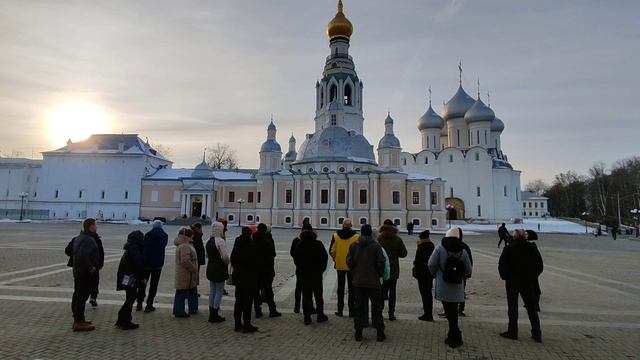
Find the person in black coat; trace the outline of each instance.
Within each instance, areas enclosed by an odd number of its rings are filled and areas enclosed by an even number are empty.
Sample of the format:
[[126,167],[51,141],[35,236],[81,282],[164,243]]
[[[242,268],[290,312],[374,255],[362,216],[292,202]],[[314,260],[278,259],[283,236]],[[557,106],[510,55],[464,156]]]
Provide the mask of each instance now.
[[162,228],[163,223],[159,220],[155,220],[152,225],[152,229],[144,235],[143,261],[145,272],[144,274],[145,284],[139,287],[137,302],[137,309],[141,309],[146,295],[146,284],[148,281],[149,287],[149,291],[147,299],[147,304],[144,310],[147,313],[155,311],[155,307],[153,305],[157,290],[165,259],[165,250],[168,243],[168,235]]
[[302,289],[304,321],[305,325],[310,325],[313,306],[312,296],[315,298],[317,319],[317,323],[326,322],[328,318],[323,311],[323,274],[326,269],[328,260],[328,255],[323,243],[317,240],[317,235],[314,231],[306,230],[301,232],[300,236],[300,242],[295,251],[294,258],[294,262],[300,274]]
[[[300,312],[302,293],[302,286],[300,273],[300,269],[296,266],[296,281],[294,295],[295,300],[294,307],[294,313],[298,314]],[[295,259],[295,251],[300,242],[299,236],[294,238],[291,245],[290,250],[290,256]],[[309,230],[313,230],[311,225],[307,222],[305,222],[302,227],[302,231]],[[315,308],[312,309],[312,314],[315,314]]]
[[[198,277],[200,273],[200,267],[206,264],[206,252],[203,240],[203,232],[201,223],[196,223],[191,226],[193,233],[193,246],[196,252],[198,260]],[[198,291],[198,297],[200,297],[200,293]]]
[[132,309],[138,293],[138,287],[143,286],[144,282],[144,266],[143,257],[144,235],[141,231],[137,230],[130,233],[124,248],[125,251],[120,262],[117,273],[117,284],[116,289],[119,291],[126,291],[126,296],[125,301],[118,313],[118,318],[115,324],[119,329],[126,330],[136,329],[140,326],[132,322]]
[[232,277],[234,285],[236,286],[234,311],[235,331],[241,331],[245,333],[254,333],[259,329],[251,324],[251,307],[254,295],[257,290],[259,275],[259,270],[255,265],[259,260],[258,248],[255,244],[252,238],[251,229],[247,227],[243,227],[240,235],[235,241],[231,256],[231,263],[233,270]]
[[505,282],[507,297],[509,323],[507,331],[500,334],[500,336],[514,340],[518,340],[518,296],[522,297],[531,325],[532,338],[537,342],[542,342],[540,322],[538,314],[539,302],[538,278],[543,270],[543,260],[535,244],[526,240],[526,231],[517,229],[510,244],[504,248],[499,260],[499,275]]
[[[96,233],[91,233],[89,234],[94,240],[98,248],[98,261],[99,265],[95,274],[95,280],[93,284],[92,288],[90,292],[90,297],[89,301],[92,307],[98,307],[97,298],[99,291],[99,271],[103,268],[104,264],[104,250],[102,242],[100,236]],[[67,245],[65,249],[65,253],[69,258],[67,265],[69,267],[73,267],[73,245],[75,238],[75,236]]]
[[276,255],[275,244],[272,236],[266,224],[261,223],[257,225],[257,230],[253,235],[254,240],[259,251],[260,257],[259,268],[260,266],[260,277],[257,291],[254,297],[254,305],[256,314],[256,318],[262,317],[262,312],[261,305],[264,301],[269,307],[269,317],[279,317],[283,314],[277,312],[272,285],[275,277],[275,259]]
[[430,240],[430,230],[426,230],[419,234],[419,239],[416,253],[413,265],[413,276],[417,279],[423,306],[423,315],[418,318],[419,320],[433,322],[433,297],[432,293],[433,283],[433,277],[428,268],[428,261],[436,246]]
[[499,240],[498,247],[499,249],[501,244],[504,240],[505,243],[505,246],[508,245],[508,240],[509,234],[505,223],[502,223],[500,227],[498,228],[498,232]]

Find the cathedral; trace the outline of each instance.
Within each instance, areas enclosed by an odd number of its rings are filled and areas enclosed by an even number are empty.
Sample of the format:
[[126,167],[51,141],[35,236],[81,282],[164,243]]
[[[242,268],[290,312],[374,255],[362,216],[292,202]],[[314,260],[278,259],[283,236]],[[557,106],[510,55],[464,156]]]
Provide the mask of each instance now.
[[399,140],[394,134],[394,121],[390,115],[384,120],[385,132],[377,147],[377,161],[373,147],[364,134],[363,99],[363,84],[356,71],[354,60],[349,54],[350,40],[354,28],[343,12],[343,3],[339,1],[337,14],[329,23],[327,29],[330,52],[326,59],[322,79],[315,83],[316,105],[313,132],[306,135],[298,149],[295,137],[290,137],[285,155],[277,139],[277,130],[273,121],[267,126],[267,137],[259,152],[260,164],[257,172],[241,171],[213,171],[204,161],[193,170],[163,168],[142,180],[141,216],[147,218],[162,217],[166,218],[203,216],[223,218],[232,223],[245,223],[265,222],[276,226],[299,227],[307,220],[315,227],[324,228],[340,227],[345,218],[351,218],[357,224],[380,225],[386,218],[403,227],[412,222],[416,228],[442,228],[446,223],[445,180],[422,171],[410,172],[403,170],[403,155]]

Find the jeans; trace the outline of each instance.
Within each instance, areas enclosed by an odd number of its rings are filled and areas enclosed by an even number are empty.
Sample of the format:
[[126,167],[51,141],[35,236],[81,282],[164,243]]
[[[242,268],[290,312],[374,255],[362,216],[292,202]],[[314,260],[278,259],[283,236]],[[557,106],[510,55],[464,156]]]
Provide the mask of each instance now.
[[198,308],[197,287],[196,289],[195,287],[190,289],[184,289],[176,290],[174,298],[173,315],[185,315],[185,301],[189,302],[188,303],[189,314],[194,314],[197,312]]
[[354,326],[355,330],[361,332],[365,324],[367,315],[368,302],[371,301],[372,325],[379,330],[384,330],[384,323],[382,315],[382,301],[381,297],[382,295],[380,289],[372,288],[355,287],[355,307]]
[[235,298],[234,311],[235,327],[239,328],[244,325],[246,327],[250,325],[251,321],[251,314],[252,316],[251,306],[254,296],[255,290],[252,286],[248,286],[236,285]]
[[209,306],[210,307],[215,309],[219,309],[221,304],[222,298],[224,294],[224,290],[225,282],[214,282],[210,281]]
[[[388,299],[388,311],[389,315],[394,315],[395,311],[396,303],[396,295],[397,279],[390,279],[383,283],[382,288],[382,299]],[[382,303],[382,307],[384,310],[384,300]]]
[[351,314],[355,304],[355,293],[352,288],[352,276],[350,271],[337,270],[337,278],[338,282],[337,293],[337,303],[338,311],[341,312],[344,310],[344,302],[345,282],[347,283],[348,291],[348,309]]
[[85,321],[85,306],[88,299],[92,290],[96,286],[93,284],[97,281],[95,279],[95,275],[88,274],[86,275],[74,275],[74,292],[72,296],[72,301],[71,305],[74,321],[75,322],[81,322]]
[[433,283],[433,278],[428,278],[426,279],[418,279],[418,284],[423,306],[423,310],[425,315],[432,317],[433,313],[433,297],[432,293]]
[[137,302],[140,306],[144,302],[146,289],[146,283],[149,283],[149,291],[147,299],[147,306],[152,306],[156,295],[160,277],[161,276],[162,268],[159,269],[147,270],[146,269],[144,274],[145,284],[141,285],[138,290],[137,298]]
[[448,323],[449,327],[447,338],[454,340],[462,340],[462,335],[458,325],[458,309],[459,303],[450,302],[446,302],[442,302]]
[[307,277],[303,278],[302,283],[302,290],[303,312],[305,316],[310,316],[313,310],[313,299],[315,299],[316,308],[316,312],[318,316],[323,315],[324,311],[323,290],[322,275],[318,276],[312,277]]
[[131,323],[132,319],[132,309],[133,305],[136,300],[138,291],[136,287],[126,289],[126,296],[125,301],[118,313],[118,317],[116,325],[125,325]]
[[533,290],[507,286],[506,289],[507,294],[508,314],[509,322],[508,331],[516,335],[518,331],[518,295],[522,297],[531,325],[531,331],[532,335],[541,335],[540,319],[537,312],[539,296],[534,293]]

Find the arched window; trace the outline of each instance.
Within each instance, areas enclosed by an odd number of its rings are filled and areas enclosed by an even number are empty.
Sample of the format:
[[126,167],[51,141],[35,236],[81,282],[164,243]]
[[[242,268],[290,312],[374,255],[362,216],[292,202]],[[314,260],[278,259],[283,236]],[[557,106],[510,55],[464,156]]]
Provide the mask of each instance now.
[[319,105],[320,103],[320,108],[323,108],[324,106],[324,86],[321,86],[320,89],[320,100]]
[[228,216],[228,220],[229,222],[233,222],[235,218],[234,219],[234,215],[230,214]]
[[321,225],[327,225],[328,223],[328,219],[326,217],[322,217],[320,221]]
[[480,156],[478,152],[476,152],[475,155],[475,161],[479,161],[480,160]]
[[431,222],[433,227],[437,227],[438,225],[438,220],[434,218]]
[[253,215],[247,215],[247,221],[249,222],[253,222],[254,218]]
[[285,223],[289,224],[290,222],[291,224],[291,217],[285,217]]
[[330,88],[330,90],[329,95],[330,93],[329,100],[330,102],[336,100],[337,98],[337,86],[334,84],[332,84]]
[[425,157],[425,162],[423,163],[428,164],[429,164],[429,160],[428,157]]
[[350,84],[346,84],[344,90],[344,97],[343,95],[344,101],[344,105],[346,105],[350,106],[353,104],[352,101],[352,88]]

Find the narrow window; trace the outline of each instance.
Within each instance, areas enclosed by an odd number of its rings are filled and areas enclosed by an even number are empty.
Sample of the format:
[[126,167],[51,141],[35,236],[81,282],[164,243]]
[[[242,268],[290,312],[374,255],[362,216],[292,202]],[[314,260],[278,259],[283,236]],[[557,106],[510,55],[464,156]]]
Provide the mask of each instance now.
[[400,204],[400,192],[398,191],[393,191],[392,194],[392,200],[394,205],[396,205]]
[[346,190],[344,189],[338,189],[338,194],[337,192],[338,198],[338,204],[345,204],[346,202]]
[[333,126],[337,126],[337,115],[335,114],[331,114],[330,125]]
[[479,161],[480,160],[480,156],[478,152],[476,152],[475,155],[475,161]]
[[80,198],[81,199],[83,195],[83,191],[81,190],[80,189],[78,198]]
[[228,201],[231,203],[235,202],[235,192],[231,191],[228,194]]
[[125,191],[125,195],[124,198],[127,199],[129,198],[129,192],[127,191]]
[[344,90],[344,105],[349,106],[353,105],[352,104],[352,89],[350,85],[351,84],[346,84]]
[[328,189],[321,189],[321,204],[328,204],[328,196],[329,192]]
[[480,197],[481,195],[481,189],[479,186],[476,188],[477,192],[477,197]]
[[330,88],[330,96],[329,100],[332,101],[336,100],[337,98],[337,88],[335,84],[332,84]]
[[476,137],[476,145],[479,145],[480,141],[479,143],[479,130],[477,130]]
[[431,193],[431,204],[433,205],[437,205],[438,203],[438,201],[437,192],[433,191]]
[[261,203],[261,192],[259,192],[261,191],[257,192],[257,203]]
[[101,199],[105,199],[105,192],[104,189],[101,193]]
[[304,203],[306,204],[310,204],[311,202],[311,190],[309,189],[305,189],[304,192]]
[[481,210],[481,206],[479,204],[477,207],[477,216],[480,217],[482,216]]
[[285,203],[287,204],[291,204],[292,202],[292,190],[290,189],[286,189],[285,192]]
[[426,147],[429,148],[430,148],[430,139],[431,138],[427,137],[427,142]]
[[59,196],[59,190],[55,190],[55,193],[54,198],[58,198]]
[[488,134],[486,129],[484,132],[484,141],[485,139],[484,144],[487,145],[488,143]]
[[507,191],[507,186],[505,185],[503,189],[504,196],[506,197],[508,196]]
[[424,162],[425,164],[429,164],[429,160],[428,157],[425,157],[425,161]]
[[247,202],[249,203],[253,203],[254,199],[254,193],[252,192],[248,192]]
[[457,145],[459,148],[460,144],[460,131],[458,128],[457,133]]
[[450,155],[449,158],[449,162],[452,163],[453,161],[453,155]]
[[412,203],[415,205],[419,205],[420,203],[420,193],[418,192],[413,192],[412,195]]
[[453,193],[454,195],[453,187],[451,187],[450,190],[450,197],[453,198],[454,197]]
[[368,200],[367,191],[366,189],[361,189],[359,193],[359,196],[360,204],[367,204]]

